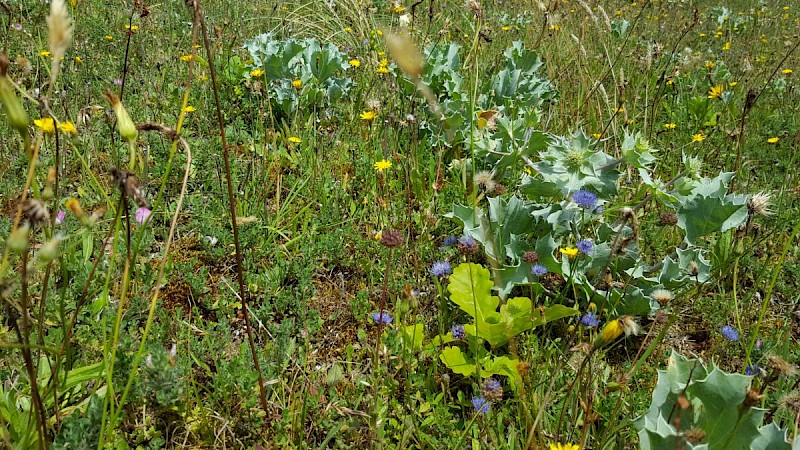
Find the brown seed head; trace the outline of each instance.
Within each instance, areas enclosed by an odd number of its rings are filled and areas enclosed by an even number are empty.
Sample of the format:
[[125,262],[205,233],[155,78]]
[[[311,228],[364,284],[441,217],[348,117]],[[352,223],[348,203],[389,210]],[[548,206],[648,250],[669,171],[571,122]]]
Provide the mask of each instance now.
[[382,232],[380,242],[384,246],[392,248],[401,246],[404,240],[401,232],[393,229]]

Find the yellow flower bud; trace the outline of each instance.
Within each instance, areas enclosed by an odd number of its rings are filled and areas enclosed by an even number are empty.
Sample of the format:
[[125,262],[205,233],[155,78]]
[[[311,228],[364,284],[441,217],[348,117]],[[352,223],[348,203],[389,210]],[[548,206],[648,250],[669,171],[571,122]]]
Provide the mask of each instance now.
[[109,101],[117,119],[117,125],[121,137],[129,143],[135,141],[138,135],[138,132],[134,123],[118,97],[111,91],[108,88],[103,96]]
[[624,330],[622,325],[618,319],[616,319],[609,322],[605,325],[596,339],[594,345],[595,349],[601,347],[617,339],[623,334]]
[[29,124],[29,118],[20,100],[15,94],[11,83],[7,77],[7,69],[9,62],[5,54],[0,54],[0,101],[3,105],[11,127],[21,134],[27,134],[27,128]]

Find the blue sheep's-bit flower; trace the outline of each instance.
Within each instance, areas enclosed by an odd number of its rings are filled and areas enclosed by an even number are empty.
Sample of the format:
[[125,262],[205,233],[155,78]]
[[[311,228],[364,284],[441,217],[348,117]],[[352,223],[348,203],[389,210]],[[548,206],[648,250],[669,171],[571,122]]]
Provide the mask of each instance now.
[[453,338],[457,340],[460,340],[465,338],[466,337],[466,333],[463,325],[461,324],[455,324],[451,329],[451,333]]
[[384,311],[374,312],[372,315],[372,319],[378,324],[391,324],[394,318],[388,313]]
[[734,342],[739,340],[739,334],[737,330],[733,327],[729,325],[724,325],[726,326],[721,327],[720,331],[723,336],[727,339]]
[[580,252],[587,255],[591,253],[593,249],[593,241],[590,239],[582,239],[577,242],[576,246]]
[[476,397],[472,399],[473,408],[474,407],[476,412],[482,414],[486,414],[490,412],[490,404],[485,398],[481,397]]
[[534,264],[531,268],[531,273],[536,276],[540,277],[544,275],[549,271],[547,269],[544,265],[540,264]]
[[579,206],[583,208],[589,209],[593,209],[597,204],[598,198],[595,194],[587,190],[582,189],[577,191],[573,195],[573,201]]
[[454,245],[458,242],[458,238],[455,236],[448,236],[443,242],[442,246],[445,247],[450,247]]
[[593,313],[589,312],[582,316],[580,321],[582,325],[592,328],[598,326],[601,320]]
[[450,275],[452,272],[452,268],[450,263],[446,261],[438,261],[433,264],[430,270],[432,275],[438,277]]

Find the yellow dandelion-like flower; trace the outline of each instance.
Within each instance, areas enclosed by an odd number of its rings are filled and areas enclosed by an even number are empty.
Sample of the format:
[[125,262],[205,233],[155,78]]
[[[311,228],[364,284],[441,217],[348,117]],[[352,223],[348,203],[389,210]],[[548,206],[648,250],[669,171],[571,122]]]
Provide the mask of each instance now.
[[376,73],[381,74],[388,74],[389,72],[388,68],[383,66],[381,66],[376,69]]
[[391,168],[392,166],[392,162],[388,160],[384,159],[378,161],[373,164],[373,168],[378,172],[383,172],[383,171]]
[[185,55],[181,55],[180,57],[180,60],[184,62],[188,62],[193,60],[193,55],[189,54]]
[[363,111],[360,115],[360,119],[364,121],[370,122],[374,120],[377,116],[377,113],[374,111]]
[[705,136],[702,131],[699,131],[699,132],[691,136],[692,143],[693,142],[701,142],[705,140]]
[[44,57],[49,57],[51,54],[51,52],[47,50],[43,50],[39,52],[39,56]]
[[549,450],[580,450],[580,447],[577,445],[569,443],[565,444],[559,443],[554,443],[556,444],[551,443],[550,445],[549,443]]
[[511,29],[512,28],[508,25],[506,25],[501,28],[503,32],[504,31],[510,31]]
[[264,70],[260,69],[255,69],[250,72],[250,76],[256,78],[261,76],[265,73]]
[[794,70],[787,68],[781,70],[781,73],[786,74],[792,74]]
[[667,80],[666,84],[670,86],[673,86],[675,83],[673,79],[668,79],[670,80]]
[[54,134],[55,130],[55,123],[53,119],[49,117],[34,120],[34,125],[39,128],[44,132],[48,134]]
[[290,136],[288,139],[289,142],[294,143],[301,143],[302,141],[302,139],[296,136]]
[[67,134],[73,135],[73,136],[77,134],[77,130],[73,122],[69,121],[65,121],[58,124],[57,126],[59,130]]
[[112,39],[114,39],[112,35],[105,35],[104,38],[104,40],[109,42],[114,40]]
[[198,77],[198,81],[200,82],[204,82],[208,80],[208,76],[205,74],[201,75],[203,76]]
[[702,38],[707,36],[706,33],[700,33],[699,36],[700,37]]
[[375,33],[379,36],[383,36],[383,34],[382,30],[378,29],[374,31],[376,32]]
[[355,59],[352,59],[348,62],[350,66],[355,67],[355,68],[360,67],[361,63],[360,60],[353,58]]
[[780,138],[778,137],[772,137],[767,139],[767,142],[771,144],[775,144],[779,142]]
[[295,89],[299,89],[301,88],[303,83],[302,80],[298,79],[294,79],[291,84]]
[[394,7],[394,12],[398,14],[402,14],[405,10],[405,7],[401,6],[402,5],[398,5]]
[[351,27],[346,27],[345,26],[344,31],[349,33],[353,31]]
[[717,99],[721,98],[724,91],[724,87],[721,85],[718,85],[711,87],[708,93],[708,98],[711,99]]
[[705,64],[705,67],[709,70],[713,69],[715,67],[715,63],[711,61],[707,61]]
[[74,60],[77,64],[81,64],[85,61],[79,56],[75,56],[74,59]]
[[665,130],[673,130],[676,128],[676,124],[674,123],[665,123],[664,126]]
[[602,137],[602,133],[595,133],[591,136],[596,140],[598,140]]
[[549,29],[552,31],[558,31],[560,30],[560,26],[556,24],[554,24],[549,27]]
[[598,348],[615,340],[621,336],[624,332],[623,325],[619,319],[614,319],[606,324],[601,331],[596,340],[594,344],[594,348]]
[[729,81],[729,85],[730,87],[734,87],[739,83],[735,81],[731,81],[730,83]]
[[134,25],[126,24],[125,27],[125,29],[131,31],[135,31],[139,29],[139,27],[138,25]]
[[197,111],[196,110],[196,108],[190,105],[187,105],[184,109],[184,111],[188,113]]
[[559,248],[560,253],[565,255],[570,258],[574,258],[578,254],[579,250],[575,247],[568,247],[564,248]]
[[731,41],[730,43],[729,41],[725,43],[722,48],[722,51],[730,51],[731,47]]

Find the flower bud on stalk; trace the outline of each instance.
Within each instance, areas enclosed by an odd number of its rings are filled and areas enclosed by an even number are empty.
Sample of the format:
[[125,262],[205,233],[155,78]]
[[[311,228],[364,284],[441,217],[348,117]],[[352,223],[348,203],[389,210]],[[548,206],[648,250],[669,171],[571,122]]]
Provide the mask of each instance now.
[[135,167],[136,156],[135,147],[135,141],[138,135],[136,127],[130,116],[120,100],[111,90],[106,89],[104,96],[110,103],[117,119],[117,125],[120,135],[123,140],[127,141],[130,147],[130,153],[129,168],[132,172]]
[[3,104],[10,126],[18,132],[27,140],[28,134],[29,118],[19,99],[15,94],[11,83],[7,76],[7,69],[10,61],[3,52],[0,56],[0,102]]

